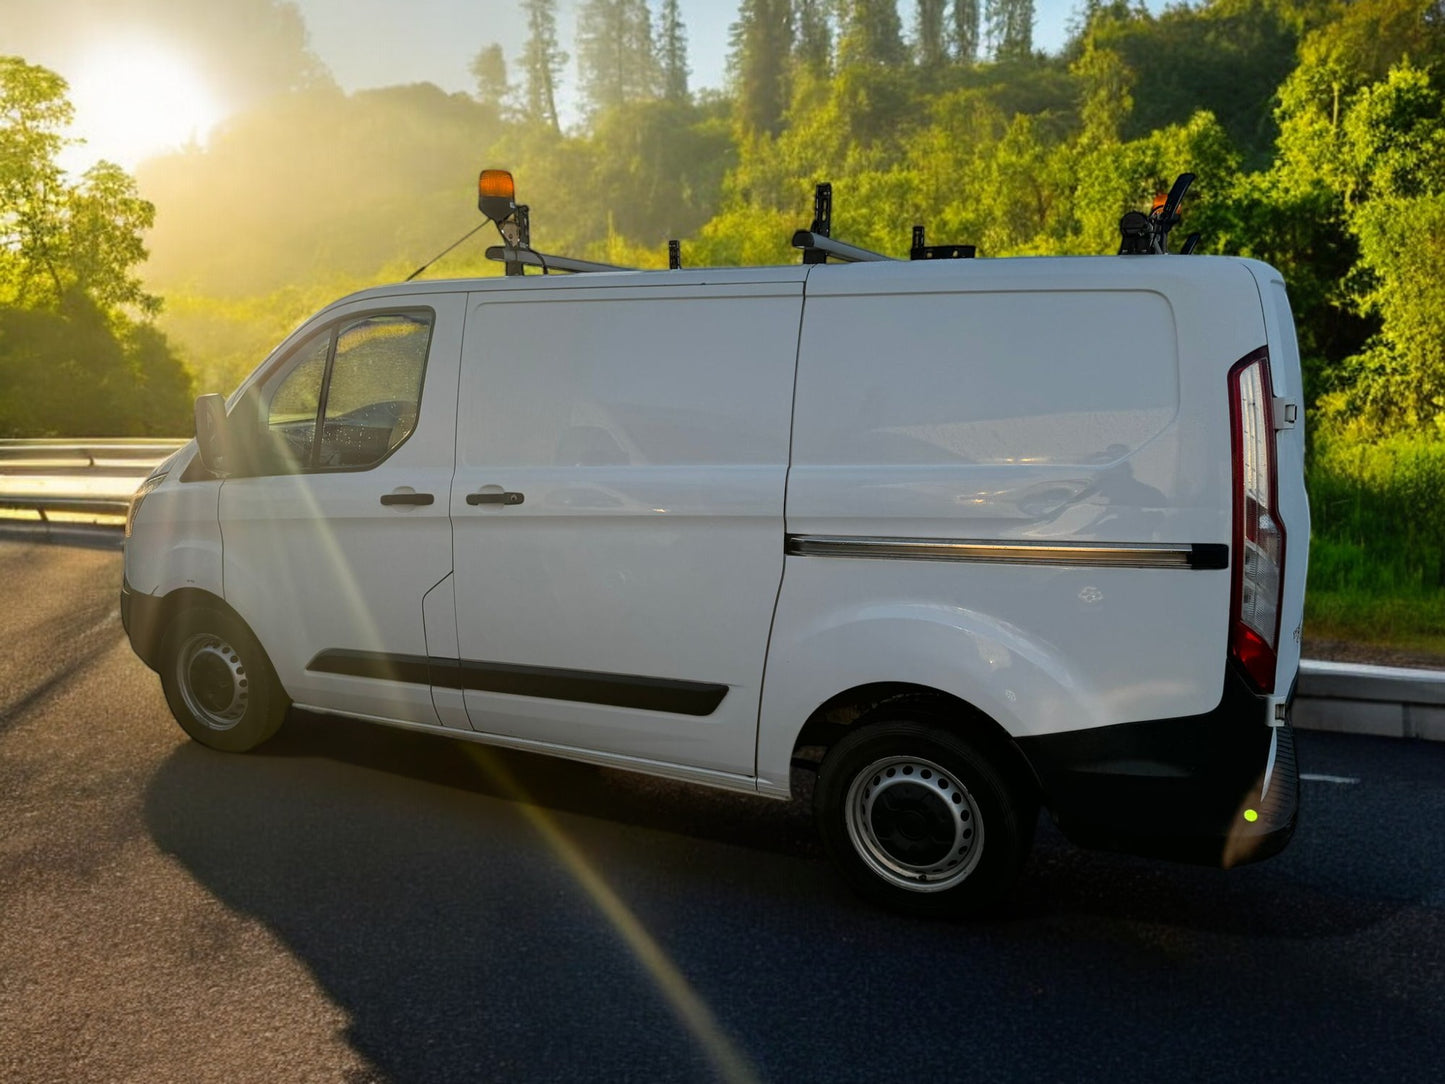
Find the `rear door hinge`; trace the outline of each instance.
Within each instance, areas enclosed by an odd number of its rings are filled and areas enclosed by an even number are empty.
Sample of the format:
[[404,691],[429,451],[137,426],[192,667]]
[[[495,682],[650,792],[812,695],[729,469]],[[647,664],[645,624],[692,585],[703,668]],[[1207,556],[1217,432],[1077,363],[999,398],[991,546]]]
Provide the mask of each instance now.
[[1272,402],[1274,423],[1274,427],[1276,431],[1294,428],[1298,420],[1299,404],[1292,400],[1281,397],[1274,397]]

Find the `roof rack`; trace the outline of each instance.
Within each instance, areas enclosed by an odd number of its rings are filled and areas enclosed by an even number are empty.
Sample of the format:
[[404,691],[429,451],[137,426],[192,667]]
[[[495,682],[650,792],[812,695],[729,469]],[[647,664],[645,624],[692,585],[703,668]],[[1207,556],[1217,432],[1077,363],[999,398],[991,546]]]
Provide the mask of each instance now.
[[[1118,255],[1168,254],[1169,232],[1183,219],[1177,210],[1185,194],[1196,177],[1193,173],[1186,172],[1177,177],[1167,196],[1157,196],[1149,214],[1135,210],[1125,212],[1119,224],[1121,239]],[[1200,234],[1189,234],[1180,254],[1191,254],[1197,246]]]
[[[792,246],[803,251],[803,264],[822,264],[830,258],[849,263],[862,262],[895,261],[895,258],[834,239],[831,235],[832,185],[826,182],[816,185],[813,222],[807,230],[798,230],[793,234]],[[929,246],[925,244],[923,225],[914,225],[909,260],[920,260],[974,258],[977,249],[972,245],[947,245]]]
[[506,263],[508,276],[521,274],[524,266],[538,267],[547,273],[555,272],[586,273],[637,270],[636,268],[537,252],[529,247],[496,245],[486,248],[485,255],[488,260]]
[[[631,267],[540,252],[531,247],[529,206],[515,204],[515,186],[510,172],[486,169],[479,175],[479,210],[498,227],[504,244],[487,247],[485,257],[505,264],[507,276],[524,275],[526,267],[538,267],[544,272],[588,273],[639,270]],[[1196,175],[1186,172],[1177,178],[1167,196],[1157,196],[1150,212],[1128,211],[1120,220],[1121,241],[1118,254],[1168,254],[1169,232],[1182,220],[1178,208]],[[896,258],[832,238],[832,183],[824,182],[815,186],[814,213],[810,228],[795,231],[790,244],[801,251],[804,265],[825,264],[831,259],[843,262],[896,262]],[[923,225],[913,226],[908,260],[970,259],[977,256],[976,246],[964,244],[927,245]],[[679,241],[668,241],[668,269],[682,269]],[[1200,234],[1191,232],[1182,247],[1181,254],[1192,254],[1198,246]],[[475,229],[440,254],[444,255],[474,233]],[[409,281],[427,268],[440,255],[411,274]]]

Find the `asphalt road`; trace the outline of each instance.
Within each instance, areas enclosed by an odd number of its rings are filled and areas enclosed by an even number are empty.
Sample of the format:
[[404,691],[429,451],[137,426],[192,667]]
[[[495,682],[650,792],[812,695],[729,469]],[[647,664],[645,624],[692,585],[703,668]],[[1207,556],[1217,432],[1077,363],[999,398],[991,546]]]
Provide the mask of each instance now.
[[853,899],[820,856],[805,797],[786,805],[343,721],[298,717],[262,753],[228,757],[191,744],[169,718],[156,678],[132,656],[115,612],[121,559],[114,548],[0,541],[0,1081],[406,1081],[1439,1080],[1445,1044],[1445,745],[1302,733],[1302,771],[1358,782],[1306,781],[1302,828],[1282,857],[1229,873],[1076,850],[1045,825],[1009,916],[965,925],[897,919]]

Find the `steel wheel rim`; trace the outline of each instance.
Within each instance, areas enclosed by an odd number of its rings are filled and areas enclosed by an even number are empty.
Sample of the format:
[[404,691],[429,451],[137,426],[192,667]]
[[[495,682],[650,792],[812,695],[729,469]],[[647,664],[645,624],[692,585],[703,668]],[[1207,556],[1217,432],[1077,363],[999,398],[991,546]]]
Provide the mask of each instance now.
[[945,891],[964,881],[977,867],[984,846],[984,825],[975,799],[955,775],[925,757],[893,756],[876,760],[854,776],[845,799],[846,827],[854,849],[873,872],[890,884],[913,892],[927,893]]
[[245,715],[249,702],[249,680],[244,663],[239,654],[225,639],[213,634],[201,633],[190,636],[184,643],[177,657],[177,685],[187,709],[195,719],[211,730],[226,731],[235,727]]

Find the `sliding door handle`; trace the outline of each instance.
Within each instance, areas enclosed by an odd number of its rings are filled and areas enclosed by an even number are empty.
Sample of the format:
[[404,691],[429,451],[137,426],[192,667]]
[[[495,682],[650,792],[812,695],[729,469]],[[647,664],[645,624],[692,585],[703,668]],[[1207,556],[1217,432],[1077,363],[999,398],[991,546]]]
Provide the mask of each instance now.
[[385,506],[428,506],[434,504],[434,495],[430,493],[412,492],[394,492],[381,495],[380,503]]
[[473,506],[486,504],[519,505],[524,502],[524,494],[520,492],[493,490],[487,492],[473,493],[466,495],[466,503]]

